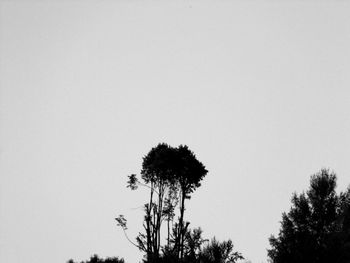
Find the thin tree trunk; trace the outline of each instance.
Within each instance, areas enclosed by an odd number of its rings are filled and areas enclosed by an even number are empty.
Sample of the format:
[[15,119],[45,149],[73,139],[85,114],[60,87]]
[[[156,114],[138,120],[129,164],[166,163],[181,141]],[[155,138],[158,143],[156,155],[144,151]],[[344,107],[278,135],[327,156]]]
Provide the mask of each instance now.
[[154,189],[153,187],[153,183],[151,183],[151,191],[149,205],[146,212],[146,223],[147,227],[146,231],[147,237],[147,260],[149,261],[151,257],[152,253],[152,242],[151,217],[152,208],[153,200],[153,193]]
[[184,231],[184,221],[183,223],[184,218],[185,202],[185,192],[183,188],[182,191],[181,201],[180,214],[179,231],[179,257],[182,261],[183,257],[183,249]]

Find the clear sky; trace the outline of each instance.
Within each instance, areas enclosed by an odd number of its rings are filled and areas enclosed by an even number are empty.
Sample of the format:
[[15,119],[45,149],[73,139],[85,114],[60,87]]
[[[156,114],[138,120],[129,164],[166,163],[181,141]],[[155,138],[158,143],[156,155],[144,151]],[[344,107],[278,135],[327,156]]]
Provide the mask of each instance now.
[[78,260],[86,259],[92,254],[124,257],[128,263],[136,263],[142,255],[127,242],[113,218],[122,213],[129,219],[129,233],[132,238],[141,230],[142,212],[138,209],[144,202],[145,193],[126,190],[126,175],[139,172],[143,156],[160,141],[174,146],[186,143],[210,171],[188,204],[186,215],[192,227],[201,226],[206,237],[231,238],[239,251],[254,263],[266,262],[269,235],[277,233],[282,212],[289,209],[291,194],[308,188],[310,175],[327,166],[338,174],[338,190],[344,190],[350,181],[350,1],[287,1],[210,1],[206,0],[152,1],[96,1],[0,1],[0,262],[13,263],[61,263],[71,258]]

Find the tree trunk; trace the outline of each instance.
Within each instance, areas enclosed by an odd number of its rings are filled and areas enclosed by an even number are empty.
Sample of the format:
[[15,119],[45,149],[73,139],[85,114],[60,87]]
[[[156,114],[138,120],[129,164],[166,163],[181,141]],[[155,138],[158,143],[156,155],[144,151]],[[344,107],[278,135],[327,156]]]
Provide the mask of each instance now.
[[147,237],[147,260],[150,260],[152,255],[152,239],[151,220],[151,215],[153,200],[153,194],[154,188],[153,190],[153,185],[151,182],[151,190],[150,199],[146,213],[146,223],[147,227],[146,231]]
[[182,261],[183,257],[183,250],[184,234],[184,219],[185,201],[185,192],[183,188],[182,190],[181,205],[180,210],[180,214],[179,231],[179,257]]

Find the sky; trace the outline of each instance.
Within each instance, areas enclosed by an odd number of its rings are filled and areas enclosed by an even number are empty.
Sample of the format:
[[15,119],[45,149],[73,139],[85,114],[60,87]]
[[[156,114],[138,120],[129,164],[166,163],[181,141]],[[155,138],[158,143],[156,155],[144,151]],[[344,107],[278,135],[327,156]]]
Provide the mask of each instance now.
[[310,176],[323,168],[329,168],[338,174],[338,191],[345,190],[350,183],[350,28],[350,1],[275,0],[222,1],[198,0],[161,1],[119,0],[8,1],[0,0],[0,262],[12,263],[33,262],[62,263],[69,259],[84,260],[96,252],[101,256],[119,256],[131,263],[140,261],[142,254],[125,239],[114,218],[123,213],[128,220],[128,233],[132,239],[142,228],[142,208],[147,196],[146,190],[133,192],[126,188],[127,175],[140,172],[143,156],[161,141],[174,146],[186,143],[210,172],[188,202],[185,216],[191,223],[190,227],[202,227],[205,238],[216,236],[219,240],[232,239],[236,249],[254,263],[267,262],[268,236],[278,233],[282,212],[289,210],[292,193],[307,190]]

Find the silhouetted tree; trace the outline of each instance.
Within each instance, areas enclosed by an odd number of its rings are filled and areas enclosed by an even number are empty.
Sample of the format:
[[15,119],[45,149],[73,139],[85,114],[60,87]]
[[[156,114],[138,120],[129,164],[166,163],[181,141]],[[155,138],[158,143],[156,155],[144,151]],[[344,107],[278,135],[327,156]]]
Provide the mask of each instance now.
[[[185,200],[191,198],[191,194],[201,185],[201,181],[208,172],[205,167],[188,147],[184,145],[174,148],[162,142],[150,150],[150,151],[143,159],[140,182],[135,173],[128,176],[127,187],[135,191],[139,186],[143,186],[149,189],[149,198],[147,202],[144,206],[145,215],[143,225],[145,232],[138,235],[135,243],[129,238],[126,232],[127,228],[127,220],[122,214],[115,218],[117,225],[121,227],[127,239],[134,245],[146,253],[144,262],[150,263],[234,263],[238,260],[243,258],[240,253],[233,251],[233,244],[231,240],[220,242],[214,238],[210,241],[202,238],[202,230],[198,228],[192,230],[188,228],[190,223],[184,220],[185,204]],[[80,263],[124,263],[124,259],[114,258],[110,258],[102,259],[95,255],[87,261]],[[161,227],[164,220],[167,222],[167,243],[161,246]],[[178,221],[174,223],[177,205],[179,206],[178,213]],[[75,263],[72,259],[67,263]]]
[[180,259],[183,259],[184,245],[184,241],[187,230],[189,223],[184,223],[185,200],[191,198],[190,194],[197,188],[201,185],[201,180],[204,178],[208,171],[206,170],[204,165],[199,161],[197,159],[193,152],[185,145],[180,145],[177,150],[177,157],[175,163],[175,171],[176,179],[180,187],[180,208],[179,206],[180,214],[179,221],[177,231],[177,235],[175,238],[175,248],[177,251]]
[[268,250],[268,255],[273,263],[304,263],[350,262],[349,253],[346,252],[349,247],[350,229],[348,224],[350,197],[350,191],[337,195],[335,190],[336,186],[336,175],[330,172],[326,169],[322,169],[320,172],[312,176],[310,182],[310,187],[308,191],[299,195],[294,194],[292,198],[292,206],[289,212],[282,214],[281,228],[278,237],[271,236],[269,240],[272,248]]
[[[148,188],[150,193],[148,202],[144,206],[145,214],[143,228],[144,226],[145,234],[140,232],[136,239],[137,244],[134,243],[126,236],[129,241],[141,250],[146,252],[146,260],[149,262],[157,262],[159,258],[159,253],[161,245],[161,227],[163,220],[167,220],[168,224],[168,244],[170,239],[170,222],[174,217],[174,210],[177,203],[177,192],[178,192],[176,179],[174,175],[174,169],[176,154],[176,149],[162,142],[150,150],[150,151],[143,159],[141,174],[142,182],[140,182],[135,174],[128,176],[128,187],[135,191],[140,185]],[[116,219],[126,235],[126,220],[122,214]]]
[[176,150],[165,143],[161,143],[154,147],[150,151],[143,159],[141,174],[141,177],[146,185],[148,185],[150,189],[150,197],[149,201],[145,206],[145,222],[144,227],[146,231],[146,235],[140,234],[137,240],[140,246],[145,246],[147,253],[147,259],[153,258],[155,262],[159,257],[159,253],[161,242],[160,243],[161,238],[160,234],[162,221],[165,215],[169,221],[172,217],[173,211],[172,202],[176,197],[172,195],[177,191],[175,185],[176,181],[174,175],[174,161],[176,157]]
[[[202,163],[197,160],[193,152],[186,146],[181,145],[176,148],[170,146],[162,142],[150,150],[150,151],[143,159],[141,174],[142,183],[140,182],[135,174],[130,175],[128,181],[128,185],[133,191],[141,185],[150,189],[149,201],[144,205],[145,214],[143,227],[146,233],[140,233],[136,239],[138,244],[133,244],[146,253],[147,261],[156,262],[159,258],[159,254],[161,246],[161,227],[163,220],[167,221],[167,238],[166,251],[177,254],[178,258],[183,259],[184,242],[189,222],[184,222],[185,199],[189,199],[191,194],[196,188],[200,186],[200,182],[207,173],[207,171]],[[126,226],[126,220],[121,214],[117,219],[118,225],[122,227],[125,234]],[[175,213],[175,208],[179,204],[179,213],[178,222],[173,224]],[[170,228],[170,222],[173,227]]]

